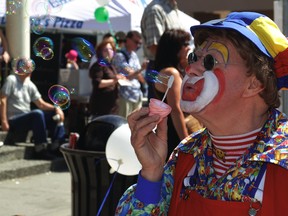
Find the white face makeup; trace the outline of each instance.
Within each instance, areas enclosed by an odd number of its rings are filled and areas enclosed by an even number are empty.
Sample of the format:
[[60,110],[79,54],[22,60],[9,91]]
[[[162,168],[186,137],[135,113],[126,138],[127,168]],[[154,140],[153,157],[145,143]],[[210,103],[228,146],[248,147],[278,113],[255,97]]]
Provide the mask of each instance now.
[[219,73],[218,77],[214,71],[216,65],[219,64],[226,65],[229,59],[229,51],[225,43],[212,40],[206,40],[198,47],[194,53],[195,54],[190,61],[190,65],[200,61],[205,71],[201,76],[193,74],[193,72],[191,76],[186,74],[183,80],[181,90],[181,99],[180,103],[181,109],[185,112],[189,113],[198,112],[202,110],[209,104],[213,101],[218,94],[220,87],[220,83],[224,84],[224,80],[219,81]]
[[[181,109],[185,112],[189,113],[198,112],[205,108],[215,97],[217,94],[219,90],[219,83],[217,78],[215,74],[211,71],[205,71],[201,77],[190,77],[186,75],[183,80],[181,90],[181,95],[182,95],[180,103]],[[195,95],[195,92],[197,92],[200,91],[200,93],[196,98],[192,100],[186,99],[183,98],[183,94],[185,91],[185,96],[191,94]],[[204,79],[203,88],[201,89],[194,89],[198,86],[194,84],[201,80]]]

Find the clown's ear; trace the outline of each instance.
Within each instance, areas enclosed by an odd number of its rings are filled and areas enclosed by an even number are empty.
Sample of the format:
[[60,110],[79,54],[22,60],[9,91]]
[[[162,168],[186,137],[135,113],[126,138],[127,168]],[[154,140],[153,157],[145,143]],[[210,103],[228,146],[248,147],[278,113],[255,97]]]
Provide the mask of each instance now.
[[248,81],[247,86],[244,92],[243,91],[243,96],[245,97],[249,97],[254,96],[260,93],[264,89],[263,85],[255,76],[251,76]]

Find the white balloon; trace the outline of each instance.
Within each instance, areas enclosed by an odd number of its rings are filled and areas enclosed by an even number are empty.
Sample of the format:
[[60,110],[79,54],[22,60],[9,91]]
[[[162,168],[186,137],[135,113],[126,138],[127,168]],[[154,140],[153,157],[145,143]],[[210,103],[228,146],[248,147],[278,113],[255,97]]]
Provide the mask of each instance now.
[[111,168],[110,172],[115,171],[119,173],[124,175],[129,176],[137,175],[141,169],[142,167],[139,161],[138,160],[130,141],[131,132],[129,127],[128,124],[123,124],[112,132],[112,133],[108,139],[106,146],[105,152],[107,160],[112,169]]
[[108,5],[111,0],[96,0],[97,4],[98,2],[100,6],[103,6]]

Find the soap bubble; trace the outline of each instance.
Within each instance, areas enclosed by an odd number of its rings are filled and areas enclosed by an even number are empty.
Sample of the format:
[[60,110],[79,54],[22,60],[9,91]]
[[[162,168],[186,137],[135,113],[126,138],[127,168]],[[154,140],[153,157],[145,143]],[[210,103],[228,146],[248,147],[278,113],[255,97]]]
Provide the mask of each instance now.
[[[29,14],[34,14],[35,17],[39,17],[48,15],[49,13],[49,2],[44,0],[33,0],[29,2],[30,7],[29,8],[31,10],[26,12]],[[26,9],[28,10],[28,8]],[[27,2],[28,4],[28,1]]]
[[146,76],[145,78],[150,82],[156,83],[160,83],[166,85],[168,85],[168,81],[170,77],[170,76],[167,75],[159,72],[155,70],[150,70],[146,72]]
[[71,88],[70,90],[70,94],[75,94],[76,91],[75,88]]
[[45,19],[39,18],[32,18],[31,21],[31,28],[32,32],[38,35],[40,35],[44,33],[46,29],[46,25],[45,21],[46,23]]
[[48,60],[52,59],[54,55],[54,51],[53,50],[54,46],[53,42],[50,38],[46,37],[40,37],[34,42],[33,47],[33,51],[35,55],[44,59],[44,60]]
[[27,7],[27,13],[29,14],[33,14],[35,18],[36,17],[40,17],[45,16],[52,14],[57,14],[62,10],[63,6],[63,4],[61,4],[61,1],[35,0],[27,0],[26,3],[30,7]]
[[65,108],[66,110],[70,105],[70,94],[69,90],[65,87],[61,85],[54,85],[50,87],[48,91],[48,96],[49,98],[55,106],[60,107],[61,109]]
[[73,49],[77,51],[79,58],[84,62],[90,62],[92,56],[96,54],[93,44],[92,44],[88,41],[86,39],[79,37],[77,37],[73,39],[72,42]]
[[20,58],[14,59],[13,66],[15,69],[15,74],[20,75],[24,75],[32,73],[35,69],[35,63],[33,59],[22,57],[24,58]]
[[43,47],[45,48],[41,49],[40,54],[42,58],[42,59],[47,60],[51,60],[54,56],[54,51],[49,47]]
[[69,108],[71,104],[71,103],[70,99],[66,104],[60,105],[62,106],[56,105],[54,103],[54,106],[59,108],[63,110],[65,110]]

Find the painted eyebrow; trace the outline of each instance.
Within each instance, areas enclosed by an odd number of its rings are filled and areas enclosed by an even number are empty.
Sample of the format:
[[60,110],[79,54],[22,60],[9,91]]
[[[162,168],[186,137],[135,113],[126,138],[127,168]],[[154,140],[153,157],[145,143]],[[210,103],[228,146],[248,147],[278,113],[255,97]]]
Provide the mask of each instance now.
[[227,63],[229,59],[229,51],[227,47],[227,46],[224,45],[224,44],[217,42],[211,42],[211,43],[207,49],[207,51],[215,50],[216,51],[220,53],[221,54],[225,64],[226,63]]

